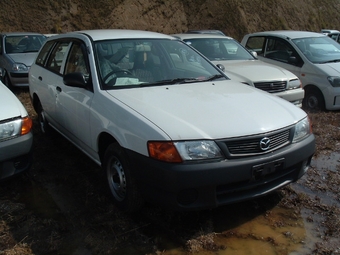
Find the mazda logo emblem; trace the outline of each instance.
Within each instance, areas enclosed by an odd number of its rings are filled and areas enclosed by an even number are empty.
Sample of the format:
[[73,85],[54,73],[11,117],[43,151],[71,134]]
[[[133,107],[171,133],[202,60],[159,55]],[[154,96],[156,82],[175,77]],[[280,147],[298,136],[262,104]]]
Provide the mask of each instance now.
[[260,149],[263,151],[265,151],[269,149],[270,147],[270,139],[267,137],[265,137],[261,139],[260,144]]

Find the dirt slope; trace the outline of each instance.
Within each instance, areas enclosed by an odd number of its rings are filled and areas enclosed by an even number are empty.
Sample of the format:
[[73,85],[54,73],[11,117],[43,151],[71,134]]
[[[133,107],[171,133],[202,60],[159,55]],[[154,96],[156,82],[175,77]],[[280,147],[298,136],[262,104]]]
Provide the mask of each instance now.
[[176,33],[185,31],[189,29],[218,29],[235,38],[240,40],[245,33],[263,30],[290,29],[318,31],[322,28],[328,28],[337,29],[340,19],[339,13],[340,9],[340,1],[336,0],[216,0],[209,1],[205,0],[100,0],[93,1],[89,0],[45,0],[35,1],[3,0],[0,15],[0,31],[35,31],[43,33],[58,33],[84,29],[107,28],[123,28],[148,30],[165,33]]

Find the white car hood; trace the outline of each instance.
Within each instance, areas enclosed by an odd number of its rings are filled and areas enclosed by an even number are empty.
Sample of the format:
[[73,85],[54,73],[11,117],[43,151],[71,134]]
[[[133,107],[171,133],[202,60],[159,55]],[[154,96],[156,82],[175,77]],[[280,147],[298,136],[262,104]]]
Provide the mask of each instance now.
[[164,131],[172,140],[195,139],[213,139],[243,136],[262,133],[282,128],[293,124],[305,117],[306,113],[302,110],[287,101],[280,98],[258,90],[252,87],[228,80],[226,81],[206,82],[186,84],[129,89],[113,90],[108,91],[108,93],[136,111]]
[[16,117],[22,117],[27,116],[27,112],[26,110],[19,100],[4,84],[0,82],[0,110],[1,108],[0,115],[0,121]]
[[263,62],[259,60],[229,60],[227,61],[212,61],[215,65],[222,64],[225,68],[226,74],[231,73],[231,78],[236,79],[241,82],[251,80],[249,81],[255,82],[278,81],[294,79],[298,79],[295,75],[287,70],[280,67]]
[[38,53],[39,52],[29,52],[25,53],[13,53],[8,55],[13,59],[14,62],[18,63],[22,63],[29,67],[31,66],[35,59]]

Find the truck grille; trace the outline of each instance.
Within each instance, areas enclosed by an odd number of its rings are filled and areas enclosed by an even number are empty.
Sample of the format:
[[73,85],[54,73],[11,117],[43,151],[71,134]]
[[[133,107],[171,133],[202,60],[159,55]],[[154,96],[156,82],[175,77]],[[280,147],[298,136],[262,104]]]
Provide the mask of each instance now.
[[270,93],[274,93],[281,92],[286,90],[286,86],[287,82],[285,81],[274,81],[272,82],[264,82],[254,83],[254,86],[259,89],[263,90]]

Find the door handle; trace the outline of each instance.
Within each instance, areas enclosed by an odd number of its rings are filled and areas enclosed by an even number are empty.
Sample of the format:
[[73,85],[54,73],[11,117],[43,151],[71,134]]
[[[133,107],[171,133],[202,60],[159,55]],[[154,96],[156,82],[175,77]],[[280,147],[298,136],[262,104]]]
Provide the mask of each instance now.
[[60,92],[63,90],[58,86],[57,85],[56,89],[59,93]]

